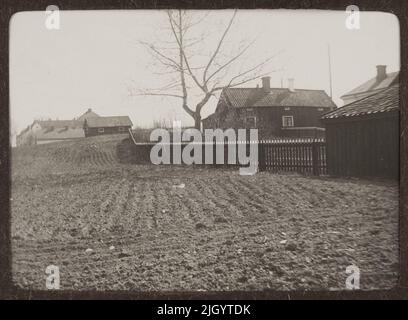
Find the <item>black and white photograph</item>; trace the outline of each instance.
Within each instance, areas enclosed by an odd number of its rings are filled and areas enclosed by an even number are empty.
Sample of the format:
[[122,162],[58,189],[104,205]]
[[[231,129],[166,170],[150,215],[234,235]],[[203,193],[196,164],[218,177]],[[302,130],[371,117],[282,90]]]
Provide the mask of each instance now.
[[9,22],[10,140],[10,183],[11,273],[13,286],[21,290],[70,291],[181,292],[312,292],[388,290],[398,286],[399,268],[400,22],[394,14],[380,11],[363,11],[353,4],[341,10],[238,9],[212,10],[163,9],[147,10],[63,10],[54,4],[41,11],[16,12]]

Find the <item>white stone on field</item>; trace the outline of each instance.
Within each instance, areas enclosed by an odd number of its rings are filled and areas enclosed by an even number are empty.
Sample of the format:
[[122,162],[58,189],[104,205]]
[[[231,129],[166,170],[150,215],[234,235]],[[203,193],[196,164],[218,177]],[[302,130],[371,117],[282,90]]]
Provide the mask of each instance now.
[[113,245],[109,247],[109,250],[114,250],[115,248]]
[[85,251],[85,253],[92,253],[93,251],[93,249],[89,248],[88,247]]
[[286,244],[287,242],[287,240],[283,240],[278,243],[282,244]]
[[183,183],[182,183],[178,185],[173,185],[174,188],[185,188],[185,184]]

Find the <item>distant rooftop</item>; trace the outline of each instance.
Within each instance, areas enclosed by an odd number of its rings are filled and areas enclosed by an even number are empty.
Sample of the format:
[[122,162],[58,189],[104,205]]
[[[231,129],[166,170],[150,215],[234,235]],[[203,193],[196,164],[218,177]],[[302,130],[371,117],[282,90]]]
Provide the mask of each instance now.
[[82,127],[82,121],[74,120],[35,120],[34,123],[36,123],[40,124],[41,127],[46,128],[50,127],[57,128],[71,127],[70,128]]
[[132,126],[132,122],[128,116],[112,116],[110,117],[95,117],[87,119],[86,118],[86,123],[88,127],[109,127],[128,126]]
[[389,87],[378,92],[344,106],[326,114],[321,119],[331,119],[357,116],[389,112],[394,110],[398,110],[399,106],[399,85],[397,84]]
[[269,77],[261,78],[263,83],[261,88],[227,88],[223,89],[220,98],[221,102],[224,98],[228,103],[229,105],[236,108],[251,107],[273,107],[277,106],[306,107],[330,107],[335,108],[336,106],[332,99],[328,96],[324,90],[298,89],[293,87],[293,78],[290,82],[289,88],[270,88]]
[[384,89],[399,82],[399,71],[390,73],[386,72],[386,65],[377,65],[377,75],[364,83],[343,95],[340,97],[343,98],[352,95],[354,95],[365,92],[373,92]]
[[48,129],[44,129],[36,133],[36,138],[38,141],[45,140],[61,140],[83,138],[85,137],[83,129],[80,127],[76,127],[78,128],[62,128],[50,130]]
[[78,117],[77,121],[78,120],[82,121],[89,118],[99,117],[100,116],[96,113],[90,108],[86,111],[86,112],[79,117]]

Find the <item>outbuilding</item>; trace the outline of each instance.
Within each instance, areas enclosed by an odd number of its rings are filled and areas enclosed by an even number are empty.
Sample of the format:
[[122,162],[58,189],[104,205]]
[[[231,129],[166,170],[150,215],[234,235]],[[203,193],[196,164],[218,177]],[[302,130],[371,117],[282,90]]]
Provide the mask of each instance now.
[[328,173],[331,175],[344,176],[398,178],[399,174],[399,85],[397,84],[376,93],[356,101],[323,115],[322,120],[326,129],[327,161]]
[[127,133],[132,126],[132,122],[128,116],[111,116],[109,117],[94,117],[85,119],[83,129],[84,127],[85,137],[109,134]]

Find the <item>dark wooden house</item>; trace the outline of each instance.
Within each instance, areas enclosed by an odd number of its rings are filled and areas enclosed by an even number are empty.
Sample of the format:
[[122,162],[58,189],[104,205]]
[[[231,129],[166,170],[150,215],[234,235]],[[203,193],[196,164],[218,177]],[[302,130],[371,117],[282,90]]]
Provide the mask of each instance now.
[[336,106],[330,97],[326,94],[324,90],[316,90],[294,89],[293,80],[289,80],[289,88],[270,88],[270,77],[264,77],[262,80],[262,87],[252,88],[226,88],[222,91],[216,108],[215,113],[203,120],[203,129],[214,129],[219,128],[224,130],[230,128],[238,129],[242,128],[247,129],[254,128],[258,129],[258,137],[261,139],[276,137],[312,137],[324,135],[324,129],[320,119],[322,115],[336,108]]
[[369,96],[351,103],[325,115],[321,118],[326,128],[327,158],[328,173],[332,175],[366,177],[379,177],[398,178],[399,172],[399,85],[395,85]]
[[85,133],[85,137],[109,134],[127,133],[132,126],[132,122],[128,116],[112,116],[110,117],[94,117],[85,119],[83,127]]

